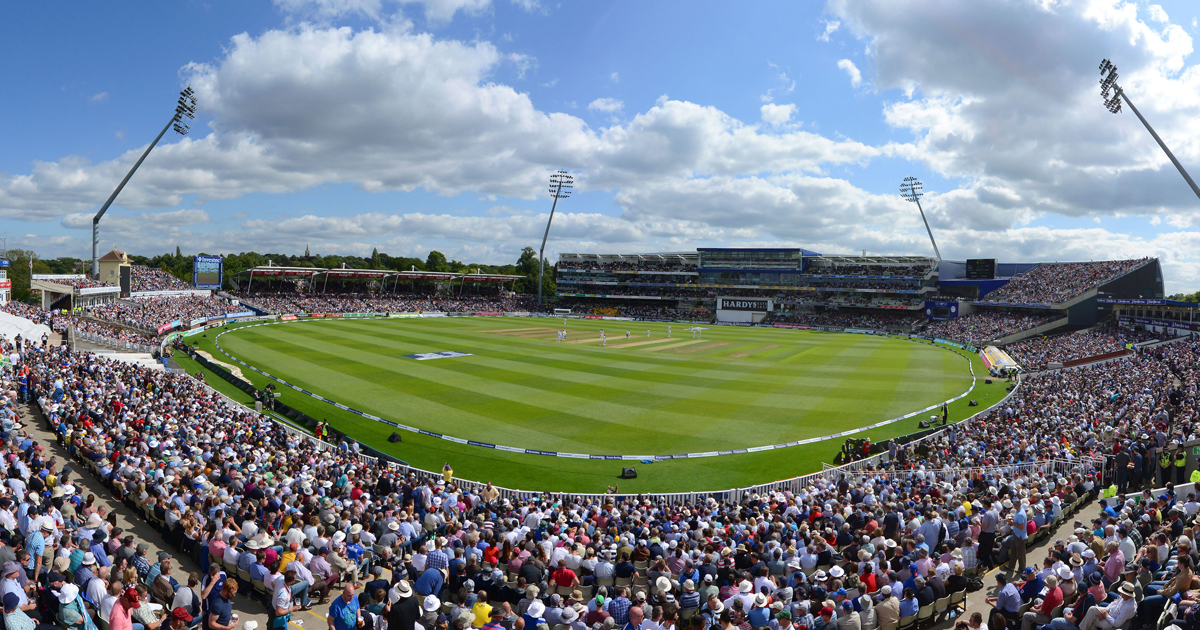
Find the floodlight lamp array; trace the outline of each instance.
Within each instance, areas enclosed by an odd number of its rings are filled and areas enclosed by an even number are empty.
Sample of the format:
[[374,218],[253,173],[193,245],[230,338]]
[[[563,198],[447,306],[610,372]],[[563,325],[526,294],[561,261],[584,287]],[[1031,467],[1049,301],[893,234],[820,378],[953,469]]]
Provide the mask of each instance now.
[[564,170],[559,170],[551,175],[549,190],[550,195],[555,199],[563,199],[568,198],[573,187],[573,176]]
[[1104,59],[1100,65],[1099,69],[1102,76],[1100,83],[1105,106],[1110,112],[1115,114],[1121,112],[1122,107],[1120,98],[1122,91],[1120,87],[1116,82],[1119,76],[1117,67],[1111,63],[1109,59]]
[[187,135],[191,127],[183,119],[195,119],[196,107],[196,102],[194,90],[189,86],[180,92],[173,120],[174,130],[181,135]]
[[923,185],[917,178],[909,176],[903,179],[900,189],[902,198],[910,202],[917,202],[919,198],[923,195],[922,191]]

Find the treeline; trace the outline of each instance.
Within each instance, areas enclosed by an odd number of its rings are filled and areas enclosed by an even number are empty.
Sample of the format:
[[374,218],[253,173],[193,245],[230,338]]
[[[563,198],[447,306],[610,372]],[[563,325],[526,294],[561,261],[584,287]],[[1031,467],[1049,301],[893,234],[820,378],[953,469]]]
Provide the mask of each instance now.
[[[412,270],[463,273],[476,272],[525,276],[514,284],[518,293],[533,294],[537,292],[538,263],[536,250],[526,246],[515,264],[491,265],[450,260],[440,251],[431,251],[424,260],[413,257],[394,257],[375,249],[369,257],[334,255],[297,255],[249,252],[223,256],[225,287],[232,288],[231,277],[241,271],[270,263],[277,266],[320,268],[349,268],[405,271]],[[29,260],[33,259],[33,274],[89,274],[91,262],[74,258],[40,259],[33,251],[9,249],[7,257],[11,261],[10,276],[13,282],[13,299],[27,302],[31,299]],[[187,283],[192,283],[193,257],[182,253],[178,246],[174,253],[167,253],[151,257],[129,254],[131,263],[165,270]],[[553,296],[555,289],[553,267],[547,260],[544,276],[544,293]]]
[[1200,302],[1200,291],[1190,293],[1179,293],[1168,296],[1168,299],[1195,303]]

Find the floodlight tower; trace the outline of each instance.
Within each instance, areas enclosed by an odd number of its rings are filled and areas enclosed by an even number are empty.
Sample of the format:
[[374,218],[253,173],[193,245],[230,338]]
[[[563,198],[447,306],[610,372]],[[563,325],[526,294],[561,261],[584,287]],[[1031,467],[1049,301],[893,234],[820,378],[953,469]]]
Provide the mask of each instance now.
[[941,256],[922,208],[918,199],[924,194],[921,191],[923,186],[921,182],[914,177],[909,176],[903,179],[900,189],[902,197],[907,201],[916,203],[930,239],[938,261],[941,261]]
[[109,207],[135,172],[167,131],[173,127],[175,131],[181,135],[186,136],[190,128],[183,118],[194,119],[196,110],[196,102],[192,88],[188,86],[180,94],[175,111],[171,119],[140,157],[93,218],[92,267],[92,279],[99,280],[98,256],[98,223]]
[[550,178],[549,192],[554,200],[539,253],[538,296],[538,303],[540,307],[543,302],[543,281],[544,259],[544,248],[547,240],[550,227],[558,200],[568,198],[573,186],[573,177],[564,170],[557,170]]
[[1200,189],[1148,122],[1140,113],[1123,90],[1116,82],[1118,75],[1117,68],[1108,59],[1104,59],[1099,68],[1102,78],[1100,82],[1104,104],[1111,113],[1118,114],[1121,110],[1121,98],[1126,103],[1144,125],[1155,140],[1181,174],[1196,195],[1200,198]]

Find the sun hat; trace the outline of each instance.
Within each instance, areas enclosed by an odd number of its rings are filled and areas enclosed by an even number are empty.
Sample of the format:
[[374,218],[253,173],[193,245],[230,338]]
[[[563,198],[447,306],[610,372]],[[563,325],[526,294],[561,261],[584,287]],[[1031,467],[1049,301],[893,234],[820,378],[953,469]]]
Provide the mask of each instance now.
[[79,593],[79,587],[73,584],[65,584],[56,594],[56,596],[61,603],[66,604],[73,602]]

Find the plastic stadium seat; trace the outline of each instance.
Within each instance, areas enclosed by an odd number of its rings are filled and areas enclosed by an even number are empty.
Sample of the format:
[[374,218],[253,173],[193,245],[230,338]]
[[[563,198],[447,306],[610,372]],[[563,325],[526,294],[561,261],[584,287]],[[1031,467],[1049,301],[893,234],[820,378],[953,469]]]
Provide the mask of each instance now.
[[915,623],[918,628],[923,627],[928,625],[932,625],[934,618],[935,604],[932,603],[920,608],[916,617]]
[[902,617],[897,621],[898,630],[911,630],[915,628],[917,616],[913,614],[912,616]]
[[951,594],[950,599],[950,607],[955,612],[955,616],[960,616],[966,614],[966,591],[964,590]]
[[950,596],[946,596],[934,602],[933,606],[934,610],[933,614],[935,618],[940,619],[947,615],[950,607]]

